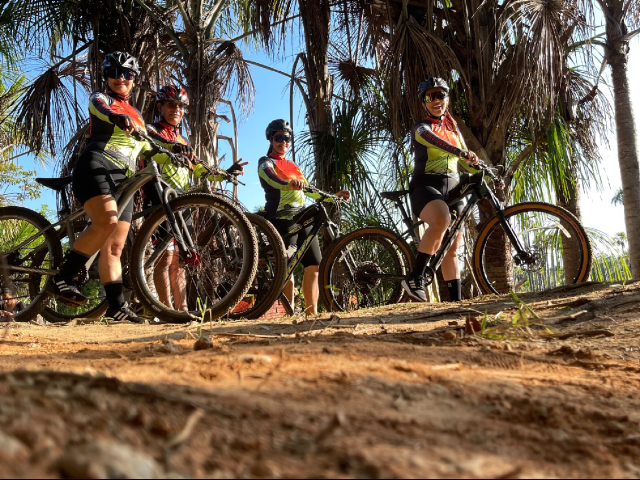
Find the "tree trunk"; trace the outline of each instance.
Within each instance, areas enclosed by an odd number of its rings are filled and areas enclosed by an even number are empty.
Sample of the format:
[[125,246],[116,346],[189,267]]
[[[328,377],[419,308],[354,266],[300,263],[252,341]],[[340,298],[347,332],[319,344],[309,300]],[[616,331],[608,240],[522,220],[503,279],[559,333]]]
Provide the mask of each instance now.
[[331,165],[333,150],[330,137],[333,132],[333,127],[331,103],[332,86],[329,71],[328,49],[330,36],[331,6],[329,0],[300,0],[299,5],[302,25],[304,30],[306,54],[303,58],[309,101],[308,119],[310,132],[314,143],[314,151],[316,175],[320,188],[331,190],[335,188]]
[[[622,13],[618,12],[611,12],[615,18],[607,17],[607,42],[609,46],[608,61],[611,67],[614,92],[616,127],[620,172],[622,180],[626,226],[629,248],[632,275],[637,278],[640,274],[640,170],[636,131],[630,95],[630,89],[627,69],[629,45],[623,38],[626,31]],[[615,22],[616,17],[621,20]]]
[[[572,284],[579,272],[582,260],[579,239],[575,238],[567,238],[564,234],[562,237],[564,278],[565,284]],[[577,172],[572,172],[573,180],[576,183],[569,183],[567,189],[567,193],[558,188],[556,192],[557,205],[568,210],[573,214],[581,221],[581,213],[579,203],[580,199],[579,184],[578,186]],[[566,229],[570,227],[562,222]]]

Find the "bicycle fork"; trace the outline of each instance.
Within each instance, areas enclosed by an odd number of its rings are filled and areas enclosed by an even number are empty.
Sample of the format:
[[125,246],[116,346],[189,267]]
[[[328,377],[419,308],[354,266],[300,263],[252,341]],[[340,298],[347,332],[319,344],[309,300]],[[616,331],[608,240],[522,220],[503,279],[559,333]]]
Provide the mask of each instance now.
[[195,250],[195,245],[188,230],[186,222],[181,212],[173,212],[169,204],[171,200],[178,197],[177,193],[173,188],[168,188],[163,190],[159,178],[156,176],[153,181],[158,196],[162,199],[162,203],[173,238],[169,235],[165,238],[160,246],[156,251],[159,252],[164,252],[170,241],[174,239],[179,249],[180,257],[187,264],[196,266],[200,265],[200,257]]

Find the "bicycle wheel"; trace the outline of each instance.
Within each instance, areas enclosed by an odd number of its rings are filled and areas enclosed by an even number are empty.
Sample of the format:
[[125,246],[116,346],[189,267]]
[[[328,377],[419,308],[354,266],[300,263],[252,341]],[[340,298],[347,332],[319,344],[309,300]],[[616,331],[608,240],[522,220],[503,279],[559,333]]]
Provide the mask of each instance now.
[[378,227],[367,227],[355,231],[337,239],[332,245],[328,254],[324,256],[320,266],[320,295],[324,304],[328,311],[344,311],[399,303],[405,294],[399,282],[413,269],[413,255],[407,242],[392,231]]
[[505,218],[526,252],[521,255],[517,253],[498,217],[492,218],[484,227],[478,237],[474,251],[474,271],[482,289],[486,293],[504,294],[512,290],[516,292],[538,292],[569,284],[584,282],[590,276],[592,258],[590,241],[584,229],[575,216],[565,209],[554,205],[542,203],[525,203],[508,207],[505,211]]
[[246,297],[230,312],[229,317],[233,319],[245,318],[250,319],[256,319],[268,312],[278,298],[286,279],[287,261],[285,245],[280,235],[273,225],[266,219],[256,214],[246,214],[247,219],[251,222],[256,233],[258,245],[258,265],[256,275]]
[[[54,323],[61,323],[68,322],[77,318],[100,318],[108,310],[108,305],[103,287],[100,280],[98,270],[98,256],[93,262],[88,271],[88,280],[79,290],[88,298],[89,302],[87,305],[79,306],[71,306],[61,302],[54,297],[50,297],[47,301],[44,302],[45,306],[41,313],[45,320]],[[67,251],[70,247],[68,237],[65,230],[64,235],[61,239],[63,251]],[[86,225],[82,225],[75,230],[78,234],[82,232]]]
[[13,316],[16,321],[28,321],[34,319],[39,312],[44,308],[43,301],[48,295],[46,289],[53,276],[28,270],[35,269],[56,270],[62,262],[62,247],[53,227],[43,232],[46,228],[51,226],[50,222],[41,214],[22,207],[1,207],[0,212],[0,257],[1,261],[0,282],[0,287],[12,289],[15,293],[16,300],[23,303],[25,308]]
[[[177,255],[177,248],[174,244],[172,234],[167,230],[166,215],[163,209],[158,210],[145,220],[140,229],[132,247],[130,269],[133,288],[141,303],[155,314],[162,321],[184,323],[200,317],[209,309],[214,319],[229,313],[246,294],[250,287],[256,272],[258,256],[255,232],[244,214],[226,200],[207,194],[186,194],[171,201],[170,206],[175,216],[184,218],[188,232],[194,243],[195,258],[189,263],[181,260],[179,267],[169,267],[165,279],[172,285],[179,284],[183,297],[179,299],[174,295],[165,299],[166,305],[161,298],[162,285],[156,285],[155,268],[163,262],[167,255]],[[186,299],[188,311],[180,311],[178,304]]]

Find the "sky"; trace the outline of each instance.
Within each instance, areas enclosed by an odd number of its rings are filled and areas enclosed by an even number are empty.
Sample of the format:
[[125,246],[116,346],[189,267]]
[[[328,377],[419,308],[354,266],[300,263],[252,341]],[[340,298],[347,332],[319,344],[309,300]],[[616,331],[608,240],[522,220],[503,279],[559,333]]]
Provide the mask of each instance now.
[[[277,118],[289,119],[289,90],[287,77],[250,64],[255,90],[255,103],[253,111],[245,118],[240,120],[238,131],[239,143],[239,156],[250,163],[245,168],[245,174],[242,180],[246,185],[239,188],[240,201],[251,211],[264,204],[264,193],[260,185],[257,170],[258,159],[267,152],[268,143],[265,137],[265,128],[270,121]],[[603,231],[611,235],[625,231],[623,206],[614,206],[610,203],[615,193],[621,186],[620,175],[618,167],[615,132],[611,131],[608,148],[603,146],[603,155],[604,190],[600,192],[594,190],[583,192],[581,200],[582,215],[585,226]],[[279,61],[273,61],[261,52],[245,53],[245,58],[268,65],[279,70],[290,71],[293,55],[288,55]],[[629,77],[633,86],[633,79],[640,78],[640,37],[636,37],[631,44],[629,67]],[[43,189],[41,198],[33,201],[25,202],[26,207],[38,209],[44,204],[55,210],[55,196],[50,192]],[[299,96],[296,96],[294,111],[294,131],[297,133],[304,129],[304,114]],[[637,128],[640,132],[640,89],[632,89],[632,96]],[[221,143],[220,153],[228,152],[221,166],[226,169],[231,163],[230,149]],[[56,172],[51,166],[47,168],[37,167],[39,177],[55,176]],[[223,124],[220,130],[221,135],[233,136],[232,126]],[[28,168],[32,167],[32,160],[23,160],[23,165]]]

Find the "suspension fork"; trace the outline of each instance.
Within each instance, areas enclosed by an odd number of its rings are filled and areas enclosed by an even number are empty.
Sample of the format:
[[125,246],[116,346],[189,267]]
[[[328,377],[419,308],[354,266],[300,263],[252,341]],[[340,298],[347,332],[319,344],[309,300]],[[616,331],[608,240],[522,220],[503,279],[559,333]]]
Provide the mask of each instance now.
[[518,254],[524,254],[526,253],[525,249],[519,239],[515,234],[511,226],[507,220],[504,213],[505,210],[503,205],[496,197],[491,190],[487,188],[488,192],[488,198],[494,209],[498,218],[506,233],[513,247],[514,247]]
[[[177,197],[177,192],[170,188],[163,190],[159,178],[159,174],[154,177],[152,181],[158,196],[162,201],[163,208],[166,214],[169,225],[179,249],[180,256],[184,258],[189,258],[193,255],[190,251],[193,247],[193,242],[186,227],[186,225],[179,211],[179,221],[176,217],[169,204],[170,199]],[[187,240],[182,236],[184,231]]]

